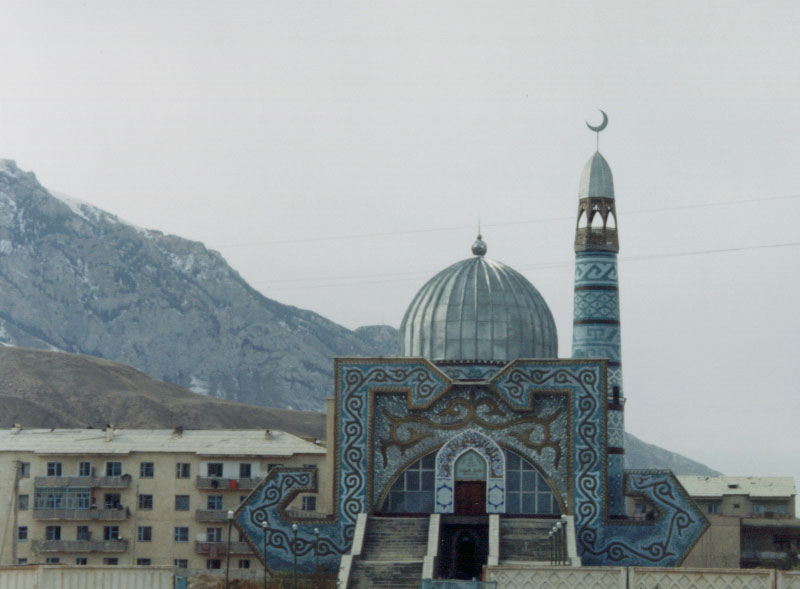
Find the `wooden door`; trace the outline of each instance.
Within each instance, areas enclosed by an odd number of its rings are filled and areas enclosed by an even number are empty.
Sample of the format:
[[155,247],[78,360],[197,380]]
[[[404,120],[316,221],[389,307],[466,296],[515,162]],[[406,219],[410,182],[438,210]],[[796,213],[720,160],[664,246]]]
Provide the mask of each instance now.
[[455,481],[455,515],[485,515],[486,495],[486,481]]

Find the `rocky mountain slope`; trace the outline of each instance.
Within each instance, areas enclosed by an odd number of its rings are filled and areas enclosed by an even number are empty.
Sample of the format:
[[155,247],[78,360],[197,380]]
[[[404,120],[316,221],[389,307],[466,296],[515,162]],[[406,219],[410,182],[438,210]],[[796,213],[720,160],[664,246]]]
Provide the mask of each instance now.
[[[320,439],[325,436],[325,418],[321,413],[254,407],[228,401],[204,397],[174,385],[154,380],[132,368],[106,360],[79,355],[20,348],[0,348],[0,427],[9,427],[16,422],[28,427],[101,427],[108,423],[125,428],[170,428],[181,424],[188,429],[207,428],[211,429],[264,428],[283,430]],[[663,449],[643,442],[626,433],[626,467],[631,468],[668,468],[679,474],[720,474],[705,466]]]
[[379,327],[353,332],[317,314],[270,300],[251,288],[218,254],[200,243],[127,224],[115,216],[88,205],[56,197],[39,184],[34,174],[22,171],[12,160],[0,160],[0,343],[88,354],[130,365],[156,378],[214,397],[267,406],[320,410],[331,391],[332,356],[390,354],[397,348]]

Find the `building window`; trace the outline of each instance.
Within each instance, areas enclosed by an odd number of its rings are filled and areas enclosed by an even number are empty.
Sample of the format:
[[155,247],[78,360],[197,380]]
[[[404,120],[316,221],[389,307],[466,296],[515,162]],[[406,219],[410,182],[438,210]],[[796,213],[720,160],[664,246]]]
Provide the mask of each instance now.
[[18,558],[17,560],[17,564],[19,565],[23,565],[28,563],[28,559],[26,558]]
[[152,562],[150,558],[137,558],[136,564],[139,566],[149,566],[153,563]]
[[79,566],[84,566],[88,564],[88,559],[85,557],[77,557],[75,560],[75,564]]
[[190,509],[190,502],[189,495],[175,495],[175,510],[186,511]]
[[62,464],[59,462],[47,462],[47,476],[52,477],[58,477],[62,476]]
[[109,509],[121,509],[121,495],[118,493],[106,493],[104,496],[104,508]]
[[207,528],[206,533],[206,541],[210,543],[222,543],[222,527],[214,527],[212,528]]
[[240,495],[239,498],[239,502],[240,504],[244,502],[247,498],[247,495]]
[[506,512],[516,514],[531,514],[556,515],[560,513],[560,506],[550,486],[545,479],[531,463],[510,451],[506,451]]
[[19,526],[18,528],[17,539],[19,541],[27,541],[28,539],[28,530],[27,526]]
[[398,478],[392,486],[383,505],[383,511],[398,513],[430,513],[434,512],[435,453],[431,453],[409,466]]
[[268,473],[274,469],[282,466],[282,464],[278,463],[269,463],[267,469],[267,471]]
[[20,462],[19,465],[20,478],[29,478],[30,476],[30,463],[28,462]]
[[60,562],[60,558],[58,557],[47,557],[45,561],[45,564],[59,564]]
[[316,511],[316,497],[308,495],[307,496],[303,496],[302,501],[302,509],[308,511]]
[[87,525],[81,525],[77,527],[76,539],[80,541],[87,541],[91,539],[91,534]]
[[740,504],[736,503],[734,503],[732,507],[735,509],[739,509],[740,508]]
[[25,494],[23,494],[18,496],[18,509],[21,510],[28,510],[29,508],[29,495]]
[[188,542],[189,534],[189,527],[175,527],[174,532],[174,542]]
[[91,463],[89,462],[83,461],[78,463],[78,476],[83,477],[87,477],[91,476]]
[[105,541],[114,540],[119,540],[120,537],[119,532],[119,526],[114,525],[112,526],[104,526],[103,538]]
[[174,567],[178,569],[187,569],[188,567],[188,559],[174,559],[173,564],[174,562]]
[[223,510],[223,495],[209,495],[207,498],[207,510]]
[[140,478],[154,478],[154,462],[141,462],[140,465]]
[[238,562],[238,568],[243,569],[249,569],[250,567],[250,560],[248,559],[239,559]]
[[137,540],[143,542],[148,542],[152,541],[152,526],[138,526],[138,533]]
[[209,569],[220,569],[221,567],[221,560],[219,559],[207,559],[206,564],[206,568]]
[[207,468],[207,477],[214,477],[221,478],[223,475],[223,463],[208,463]]
[[252,468],[250,463],[239,463],[239,478],[243,479],[247,479],[251,478]]
[[61,527],[57,525],[46,526],[45,532],[45,536],[46,540],[61,540]]
[[716,515],[720,513],[720,504],[719,502],[715,502],[713,503],[709,503],[707,506],[707,513],[709,514]]
[[107,462],[105,471],[107,476],[112,477],[118,477],[122,475],[122,462]]
[[191,478],[191,463],[176,463],[176,478]]
[[107,565],[112,566],[118,565],[118,558],[116,557],[107,557],[103,558],[103,565]]
[[142,510],[149,510],[153,508],[153,495],[149,494],[140,494],[138,497],[138,508]]

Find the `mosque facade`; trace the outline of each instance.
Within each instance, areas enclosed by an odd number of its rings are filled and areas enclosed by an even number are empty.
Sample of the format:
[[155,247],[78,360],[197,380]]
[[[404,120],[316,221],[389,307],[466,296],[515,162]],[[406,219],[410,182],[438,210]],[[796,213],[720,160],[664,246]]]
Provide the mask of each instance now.
[[[335,358],[335,390],[328,417],[329,481],[317,481],[314,469],[275,469],[236,512],[235,522],[251,544],[272,569],[290,568],[296,554],[300,569],[309,570],[320,563],[334,568],[353,545],[359,514],[392,517],[426,517],[435,514],[463,523],[497,514],[500,518],[555,520],[566,514],[574,523],[574,540],[582,565],[678,566],[709,524],[670,471],[624,471],[624,411],[617,262],[619,247],[612,172],[605,158],[597,150],[584,167],[579,183],[575,246],[574,311],[571,358],[559,360],[556,324],[544,298],[527,279],[510,267],[487,257],[487,245],[480,235],[472,246],[472,256],[448,267],[429,280],[413,299],[401,323],[398,357]],[[336,512],[321,520],[291,519],[284,508],[297,494],[314,490],[329,485]],[[646,520],[625,517],[626,496],[645,502],[653,515]]]

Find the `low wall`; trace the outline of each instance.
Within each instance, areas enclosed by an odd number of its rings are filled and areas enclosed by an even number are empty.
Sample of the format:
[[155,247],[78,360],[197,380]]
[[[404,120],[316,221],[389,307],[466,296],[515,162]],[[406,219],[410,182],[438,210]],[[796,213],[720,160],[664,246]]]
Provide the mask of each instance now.
[[796,571],[792,572],[788,571],[778,571],[777,576],[777,589],[800,589],[800,571]]
[[80,566],[32,565],[0,567],[0,589],[88,589],[92,588],[158,589],[173,589],[174,568],[170,567]]
[[725,588],[750,589],[800,589],[800,571],[778,571],[767,569],[727,569],[616,567],[540,567],[523,564],[515,564],[486,567],[485,580],[497,582],[498,586],[507,589],[596,589],[600,587],[611,589],[713,589]]
[[658,568],[632,567],[629,570],[628,585],[629,589],[651,589],[655,587],[662,589],[685,589],[689,587],[696,589],[717,589],[721,587],[735,587],[739,589],[773,589],[775,585],[775,571],[767,569],[710,569],[688,568]]
[[497,582],[497,586],[506,589],[541,588],[554,589],[595,589],[600,586],[606,589],[626,589],[626,569],[622,567],[547,567],[524,565],[499,565],[486,568],[485,580]]

